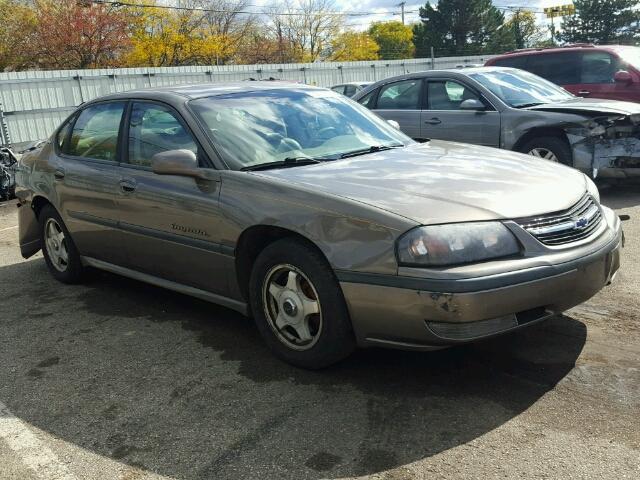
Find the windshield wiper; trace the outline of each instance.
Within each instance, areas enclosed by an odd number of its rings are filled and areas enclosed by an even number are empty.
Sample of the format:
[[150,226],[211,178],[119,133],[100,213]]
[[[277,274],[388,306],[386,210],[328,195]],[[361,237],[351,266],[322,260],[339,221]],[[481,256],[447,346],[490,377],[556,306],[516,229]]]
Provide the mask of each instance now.
[[404,144],[394,144],[390,145],[375,145],[362,149],[355,150],[350,152],[342,153],[339,158],[341,159],[378,152],[391,149],[396,148],[404,147]]
[[532,103],[527,103],[515,105],[515,108],[526,108],[535,106],[540,105],[541,105],[545,102],[530,102]]
[[269,162],[243,167],[239,170],[244,171],[255,171],[272,169],[277,168],[286,168],[296,166],[306,165],[320,163],[321,160],[309,157],[303,156],[297,157],[288,157],[282,160],[278,161]]

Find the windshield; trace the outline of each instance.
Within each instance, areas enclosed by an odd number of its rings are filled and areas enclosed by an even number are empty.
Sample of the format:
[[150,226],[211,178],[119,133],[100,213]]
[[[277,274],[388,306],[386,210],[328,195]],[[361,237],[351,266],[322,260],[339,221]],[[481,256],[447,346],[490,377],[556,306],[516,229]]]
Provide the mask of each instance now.
[[518,108],[533,105],[563,101],[574,97],[570,93],[547,80],[525,71],[508,69],[474,73],[468,75],[477,81],[510,106]]
[[195,100],[189,103],[205,125],[218,150],[230,167],[236,169],[247,169],[258,165],[276,162],[294,164],[289,160],[311,158],[318,160],[332,160],[355,151],[372,148],[404,146],[414,142],[409,138],[365,108],[343,96],[327,90],[296,89],[292,88],[226,94]]
[[636,69],[640,70],[640,47],[634,47],[628,46],[630,47],[620,47],[617,51],[620,55],[624,61],[632,66]]

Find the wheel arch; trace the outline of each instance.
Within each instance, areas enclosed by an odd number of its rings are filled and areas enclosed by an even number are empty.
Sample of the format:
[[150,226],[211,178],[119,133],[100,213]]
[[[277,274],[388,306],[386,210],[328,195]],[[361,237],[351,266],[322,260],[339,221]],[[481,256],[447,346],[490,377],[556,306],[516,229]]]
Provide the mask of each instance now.
[[562,128],[554,127],[533,127],[525,132],[515,143],[512,150],[523,153],[527,153],[522,151],[524,145],[535,138],[544,137],[555,137],[560,139],[566,143],[569,148],[572,148],[566,134]]
[[235,263],[236,277],[241,295],[247,301],[249,297],[249,283],[252,269],[256,259],[261,252],[269,245],[279,240],[286,238],[294,238],[316,250],[329,263],[327,256],[317,244],[307,237],[296,231],[283,227],[266,224],[260,224],[249,227],[242,232],[236,244],[235,251]]

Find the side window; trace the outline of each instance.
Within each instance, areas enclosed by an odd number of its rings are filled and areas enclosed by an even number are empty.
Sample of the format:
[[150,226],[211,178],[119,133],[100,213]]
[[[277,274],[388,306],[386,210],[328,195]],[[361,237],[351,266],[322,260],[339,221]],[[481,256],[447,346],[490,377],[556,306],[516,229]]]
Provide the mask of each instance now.
[[373,90],[373,91],[368,93],[358,100],[358,103],[370,109],[373,108],[374,100],[375,99],[377,94],[377,90]]
[[332,91],[342,94],[344,94],[345,85],[339,85],[331,88]]
[[125,106],[124,102],[111,102],[91,106],[81,111],[74,125],[69,144],[66,151],[70,155],[101,160],[116,161],[117,153],[118,134],[121,120]]
[[346,85],[344,91],[344,95],[348,96],[346,97],[351,97],[354,95],[355,95],[357,89],[355,85]]
[[395,109],[414,110],[419,109],[419,104],[422,81],[419,79],[412,79],[389,84],[382,87],[378,98],[377,109]]
[[427,100],[427,108],[430,110],[458,110],[460,105],[465,100],[472,99],[481,100],[476,93],[464,85],[458,82],[449,80],[428,81]]
[[158,153],[171,150],[184,149],[190,150],[198,156],[198,148],[191,134],[168,108],[156,104],[146,103],[134,103],[131,112],[130,119],[128,145],[128,162],[133,165],[150,167],[152,157]]
[[528,56],[524,55],[514,56],[506,57],[495,60],[492,64],[492,66],[509,67],[513,68],[526,69]]
[[64,153],[68,153],[69,134],[70,130],[75,118],[75,114],[72,118],[68,119],[61,129],[59,130],[55,141],[59,150]]
[[556,53],[532,55],[529,60],[527,70],[550,81],[559,85],[569,85],[579,83],[579,62],[580,56],[574,52],[569,52],[565,53]]
[[599,51],[585,52],[582,54],[581,71],[581,76],[580,83],[587,84],[592,84],[613,83],[615,73],[618,69],[619,65],[619,61],[607,52]]

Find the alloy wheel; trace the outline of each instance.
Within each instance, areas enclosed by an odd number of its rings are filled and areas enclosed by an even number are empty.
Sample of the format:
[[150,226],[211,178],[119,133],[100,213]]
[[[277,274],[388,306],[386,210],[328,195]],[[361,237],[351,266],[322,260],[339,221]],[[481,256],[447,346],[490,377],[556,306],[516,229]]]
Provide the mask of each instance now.
[[44,231],[45,235],[45,247],[50,260],[55,269],[61,272],[63,272],[67,270],[69,263],[69,256],[64,232],[58,222],[53,218],[49,218],[46,222]]
[[323,324],[321,307],[318,294],[315,287],[306,275],[296,267],[286,264],[281,264],[273,267],[266,274],[262,289],[262,298],[268,324],[282,343],[295,350],[307,350],[313,347],[321,335]]
[[554,152],[546,148],[542,147],[537,147],[539,148],[534,148],[528,152],[528,154],[537,157],[549,160],[554,162],[558,162],[558,159]]

